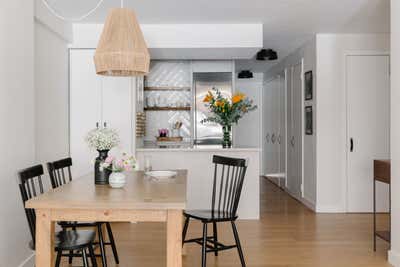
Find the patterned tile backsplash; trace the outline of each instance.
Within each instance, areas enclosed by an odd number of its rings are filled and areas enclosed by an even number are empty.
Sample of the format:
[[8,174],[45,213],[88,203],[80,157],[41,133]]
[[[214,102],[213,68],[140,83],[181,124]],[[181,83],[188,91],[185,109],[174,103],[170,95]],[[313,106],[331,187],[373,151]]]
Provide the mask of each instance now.
[[189,61],[151,61],[150,71],[146,78],[145,86],[152,87],[164,87],[168,86],[183,87],[191,87],[191,69]]
[[[150,72],[146,77],[145,84],[146,87],[191,87],[191,67],[189,61],[152,61]],[[146,141],[155,141],[158,134],[158,129],[163,128],[171,129],[173,124],[180,120],[183,124],[181,130],[181,136],[184,137],[185,141],[189,141],[191,136],[191,115],[190,111],[146,111],[146,135],[144,139]],[[145,106],[157,106],[161,107],[172,106],[176,107],[191,106],[192,96],[191,91],[145,91],[144,98]]]

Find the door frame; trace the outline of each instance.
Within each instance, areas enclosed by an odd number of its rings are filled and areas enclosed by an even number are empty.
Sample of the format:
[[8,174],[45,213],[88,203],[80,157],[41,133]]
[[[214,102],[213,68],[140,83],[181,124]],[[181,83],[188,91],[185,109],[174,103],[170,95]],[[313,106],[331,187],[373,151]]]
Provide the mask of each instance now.
[[343,188],[345,188],[345,212],[349,214],[349,153],[350,155],[349,148],[350,144],[349,143],[349,139],[350,135],[349,130],[349,99],[348,95],[349,93],[349,89],[347,85],[348,73],[347,58],[350,56],[389,56],[389,69],[390,67],[390,51],[384,50],[350,50],[343,53],[343,75],[344,79],[343,80],[343,84],[345,91],[345,119],[346,123],[345,132],[345,137],[344,144],[346,144],[343,155],[345,160],[345,178],[343,182]]

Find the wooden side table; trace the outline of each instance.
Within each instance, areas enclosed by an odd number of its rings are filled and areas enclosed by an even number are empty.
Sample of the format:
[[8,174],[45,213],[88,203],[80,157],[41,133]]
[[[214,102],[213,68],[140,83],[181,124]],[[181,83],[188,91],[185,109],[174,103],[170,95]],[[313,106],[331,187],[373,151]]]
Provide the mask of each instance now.
[[374,168],[373,191],[373,216],[374,234],[373,239],[374,237],[374,251],[376,251],[376,238],[378,237],[390,243],[391,237],[390,228],[391,230],[390,219],[389,217],[389,230],[377,230],[376,219],[376,182],[378,181],[389,185],[389,215],[390,217],[391,209],[390,201],[391,197],[390,195],[391,193],[391,164],[390,160],[374,160]]

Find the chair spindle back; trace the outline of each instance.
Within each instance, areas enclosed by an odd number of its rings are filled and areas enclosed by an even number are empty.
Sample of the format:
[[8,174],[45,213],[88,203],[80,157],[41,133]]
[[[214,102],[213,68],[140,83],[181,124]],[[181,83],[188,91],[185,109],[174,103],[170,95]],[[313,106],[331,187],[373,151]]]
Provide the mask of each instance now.
[[236,216],[238,206],[245,176],[247,168],[247,163],[246,159],[231,158],[219,156],[213,156],[214,170],[214,174],[212,198],[212,215],[216,214],[221,215],[225,214],[228,216]]
[[72,176],[71,172],[72,160],[71,158],[66,158],[56,161],[47,163],[47,166],[52,186],[53,189],[66,184],[72,181]]
[[[23,203],[25,207],[25,204],[28,200],[37,196],[44,193],[43,185],[42,180],[42,175],[44,174],[42,165],[37,165],[32,167],[19,171],[19,177],[20,181],[19,186]],[[32,238],[32,243],[35,244],[36,215],[34,209],[24,208]]]

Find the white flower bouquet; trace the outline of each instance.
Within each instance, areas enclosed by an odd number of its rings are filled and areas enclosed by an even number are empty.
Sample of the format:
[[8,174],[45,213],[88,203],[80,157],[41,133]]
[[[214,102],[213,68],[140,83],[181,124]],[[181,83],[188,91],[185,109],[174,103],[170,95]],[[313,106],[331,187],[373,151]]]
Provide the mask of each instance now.
[[118,146],[120,142],[119,136],[116,130],[108,128],[97,128],[88,132],[88,133],[85,139],[86,142],[91,149],[94,149],[99,151],[110,150],[114,147]]

